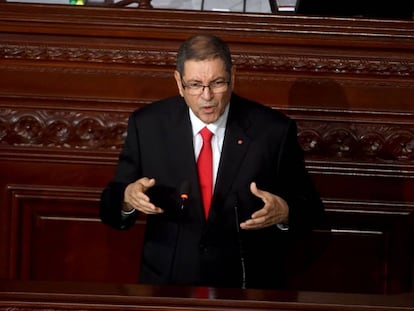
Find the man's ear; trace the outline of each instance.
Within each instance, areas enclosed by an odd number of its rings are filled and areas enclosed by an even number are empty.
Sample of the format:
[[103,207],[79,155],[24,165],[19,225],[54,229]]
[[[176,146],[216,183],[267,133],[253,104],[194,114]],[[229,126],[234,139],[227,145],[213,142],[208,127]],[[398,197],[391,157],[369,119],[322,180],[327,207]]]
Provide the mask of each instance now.
[[175,69],[174,76],[174,77],[176,81],[179,92],[179,93],[183,98],[184,96],[184,92],[182,84],[181,77],[180,73],[176,70]]

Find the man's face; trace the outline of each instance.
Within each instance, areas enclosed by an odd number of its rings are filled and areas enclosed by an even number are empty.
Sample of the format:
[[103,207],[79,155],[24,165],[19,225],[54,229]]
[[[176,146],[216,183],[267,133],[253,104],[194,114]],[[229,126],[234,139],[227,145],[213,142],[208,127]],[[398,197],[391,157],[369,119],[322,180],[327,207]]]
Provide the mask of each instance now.
[[[229,75],[225,69],[225,62],[219,58],[215,59],[199,61],[189,60],[184,63],[184,76],[181,77],[176,70],[175,77],[181,97],[183,96],[187,104],[196,116],[206,124],[215,122],[223,113],[226,107],[229,103],[234,84],[234,71]],[[198,88],[200,93],[195,95],[194,90],[190,90],[191,87],[198,86],[206,86],[210,85],[211,87]]]

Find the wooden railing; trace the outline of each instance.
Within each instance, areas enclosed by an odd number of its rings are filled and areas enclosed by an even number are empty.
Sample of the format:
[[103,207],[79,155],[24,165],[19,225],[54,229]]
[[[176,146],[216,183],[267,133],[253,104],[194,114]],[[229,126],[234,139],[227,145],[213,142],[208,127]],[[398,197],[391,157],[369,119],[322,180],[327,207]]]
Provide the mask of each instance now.
[[0,310],[27,311],[48,310],[52,311],[65,310],[83,311],[88,310],[103,310],[107,311],[132,310],[149,311],[158,310],[175,311],[180,310],[221,311],[225,310],[250,311],[280,310],[301,311],[362,311],[366,310],[385,311],[414,311],[414,294],[381,295],[309,292],[229,289],[190,287],[162,287],[125,284],[71,283],[41,282],[0,282]]

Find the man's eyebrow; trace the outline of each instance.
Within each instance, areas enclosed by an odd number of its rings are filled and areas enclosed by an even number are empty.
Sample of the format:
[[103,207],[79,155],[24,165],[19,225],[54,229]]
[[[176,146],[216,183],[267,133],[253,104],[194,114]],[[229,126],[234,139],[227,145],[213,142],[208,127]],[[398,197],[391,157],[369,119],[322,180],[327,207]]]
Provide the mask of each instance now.
[[[224,80],[225,82],[226,78],[221,76],[222,77],[218,77],[208,82],[209,83],[218,82],[216,81]],[[189,83],[199,83],[201,84],[204,83],[200,80],[194,79],[190,79],[186,82]]]

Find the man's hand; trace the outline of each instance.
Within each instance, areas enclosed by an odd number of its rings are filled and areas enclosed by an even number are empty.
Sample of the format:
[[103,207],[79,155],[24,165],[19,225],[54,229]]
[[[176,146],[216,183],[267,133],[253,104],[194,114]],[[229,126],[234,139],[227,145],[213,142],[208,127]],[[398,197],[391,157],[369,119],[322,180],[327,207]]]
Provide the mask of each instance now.
[[252,194],[261,199],[264,203],[263,208],[259,210],[252,214],[251,218],[240,224],[241,229],[259,229],[271,226],[276,224],[287,223],[289,214],[289,208],[285,200],[280,197],[268,192],[258,189],[255,182],[250,183],[250,189]]
[[131,211],[134,209],[146,214],[156,214],[163,213],[163,210],[150,202],[150,198],[145,194],[147,190],[155,185],[155,178],[150,179],[146,177],[142,177],[144,178],[139,179],[133,183],[129,184],[126,188],[124,194],[124,204],[123,209],[127,212]]

